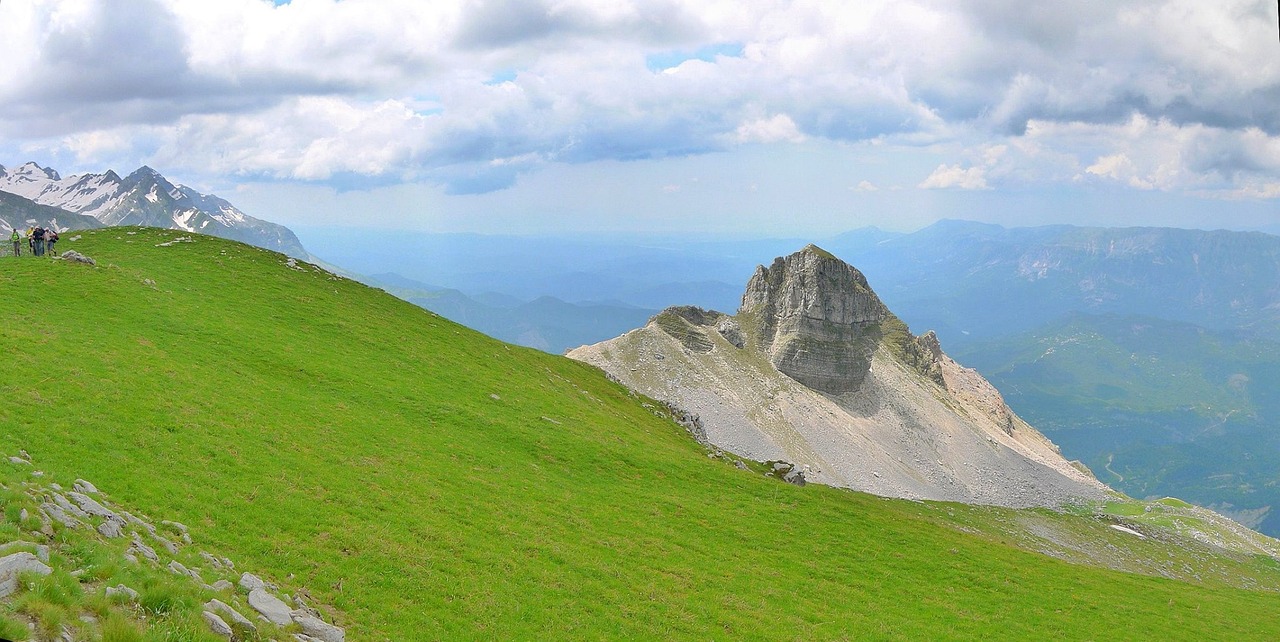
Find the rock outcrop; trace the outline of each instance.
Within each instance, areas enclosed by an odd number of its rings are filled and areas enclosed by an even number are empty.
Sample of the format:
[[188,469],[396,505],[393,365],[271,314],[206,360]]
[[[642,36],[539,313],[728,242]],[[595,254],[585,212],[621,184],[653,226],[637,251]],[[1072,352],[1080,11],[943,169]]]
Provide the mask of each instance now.
[[754,329],[749,343],[766,354],[778,370],[810,388],[834,394],[856,390],[869,370],[871,354],[879,340],[879,325],[890,313],[872,290],[861,272],[811,244],[799,252],[784,258],[777,258],[769,268],[759,266],[747,285],[738,316]]
[[916,337],[881,301],[859,271],[817,247],[811,246],[758,268],[748,284],[736,316],[687,307],[671,308],[654,317],[647,326],[602,343],[573,350],[568,356],[599,366],[621,383],[698,419],[698,433],[711,447],[761,462],[788,461],[795,480],[841,486],[888,496],[1014,506],[1050,506],[1103,496],[1106,487],[1064,459],[1053,444],[1015,415],[988,381],[947,357],[933,332]]

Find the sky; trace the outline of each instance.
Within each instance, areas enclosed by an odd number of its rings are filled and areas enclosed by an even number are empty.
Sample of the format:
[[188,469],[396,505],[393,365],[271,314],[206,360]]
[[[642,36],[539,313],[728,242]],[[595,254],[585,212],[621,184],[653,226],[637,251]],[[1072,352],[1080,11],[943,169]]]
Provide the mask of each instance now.
[[908,232],[945,217],[1018,225],[1057,223],[1280,230],[1280,44],[1275,3],[1270,0],[436,0],[3,0],[0,17],[0,166],[34,161],[67,174],[152,167],[176,182],[224,197],[253,216],[297,227],[355,226],[381,230],[517,233],[646,231],[745,236],[828,234],[869,225]]

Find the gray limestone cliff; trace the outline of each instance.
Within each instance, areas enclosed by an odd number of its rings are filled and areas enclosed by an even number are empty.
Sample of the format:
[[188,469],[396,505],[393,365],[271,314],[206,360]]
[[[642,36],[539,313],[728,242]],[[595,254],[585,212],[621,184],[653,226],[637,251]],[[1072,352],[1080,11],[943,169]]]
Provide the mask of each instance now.
[[862,272],[812,244],[786,258],[777,258],[770,267],[759,266],[747,285],[738,317],[749,320],[754,327],[752,342],[756,348],[766,353],[778,371],[815,390],[835,394],[857,390],[869,369],[871,356],[880,338],[880,323],[890,316],[888,310],[872,290]]

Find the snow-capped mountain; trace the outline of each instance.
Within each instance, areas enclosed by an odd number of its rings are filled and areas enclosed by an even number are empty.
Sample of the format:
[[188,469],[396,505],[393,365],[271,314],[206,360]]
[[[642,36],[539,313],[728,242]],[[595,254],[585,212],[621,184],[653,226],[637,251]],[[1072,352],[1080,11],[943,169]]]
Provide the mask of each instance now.
[[78,214],[59,208],[38,204],[31,200],[15,194],[0,191],[0,237],[7,239],[10,232],[14,229],[24,230],[37,226],[61,230],[76,229],[87,229],[103,227],[103,224],[91,216]]
[[248,216],[223,199],[172,183],[150,167],[144,166],[123,178],[111,170],[101,174],[80,174],[64,178],[54,170],[30,162],[9,171],[0,165],[0,191],[15,194],[38,204],[62,209],[75,214],[88,216],[104,225],[134,225],[170,228],[202,233],[240,241],[303,258],[308,255],[297,238],[287,227]]

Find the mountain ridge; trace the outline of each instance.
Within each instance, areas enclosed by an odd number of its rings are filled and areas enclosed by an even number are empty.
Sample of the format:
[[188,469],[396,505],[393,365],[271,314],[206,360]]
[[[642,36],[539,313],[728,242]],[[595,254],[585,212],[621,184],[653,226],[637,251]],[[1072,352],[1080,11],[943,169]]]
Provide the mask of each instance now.
[[294,233],[286,227],[247,215],[222,198],[202,193],[188,187],[171,182],[150,166],[144,165],[122,178],[112,170],[97,174],[88,173],[63,177],[57,171],[32,161],[10,170],[0,166],[0,191],[17,195],[41,205],[58,208],[77,215],[91,217],[103,226],[132,225],[159,227],[206,233],[280,251],[296,258],[309,258],[308,254]]

